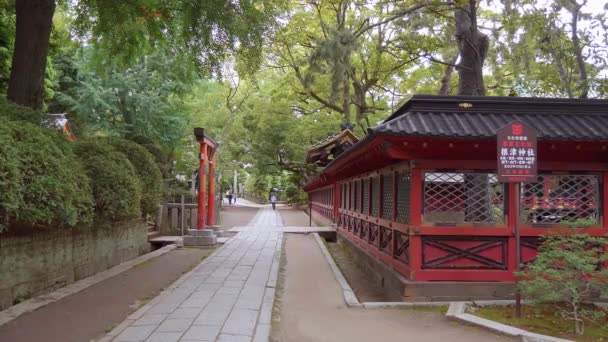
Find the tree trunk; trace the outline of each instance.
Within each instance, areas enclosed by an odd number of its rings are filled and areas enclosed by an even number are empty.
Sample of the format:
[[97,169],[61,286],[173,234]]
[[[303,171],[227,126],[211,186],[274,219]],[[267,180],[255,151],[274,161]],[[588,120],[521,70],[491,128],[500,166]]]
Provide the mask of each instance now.
[[42,107],[44,95],[44,82],[47,56],[55,6],[55,0],[16,0],[16,27],[15,42],[11,72],[7,93],[8,99],[20,105],[38,109]]
[[587,75],[585,62],[581,45],[577,30],[578,30],[578,23],[580,10],[582,5],[579,5],[575,0],[571,0],[571,6],[570,11],[572,16],[572,20],[571,24],[572,30],[571,36],[574,50],[576,57],[580,78],[580,98],[587,98],[589,90],[588,76]]
[[[446,96],[450,94],[450,87],[452,76],[454,70],[454,66],[452,65],[447,65],[446,67],[445,65],[444,75],[441,80],[440,82],[441,86],[440,85],[439,95],[441,95]],[[454,65],[456,61],[458,56],[457,55],[451,58],[450,57],[449,63]]]
[[477,30],[476,9],[476,0],[462,0],[456,2],[455,12],[456,30],[456,35],[460,57],[460,61],[457,68],[459,76],[459,95],[466,95],[481,96],[485,95],[482,70],[488,49],[488,37]]

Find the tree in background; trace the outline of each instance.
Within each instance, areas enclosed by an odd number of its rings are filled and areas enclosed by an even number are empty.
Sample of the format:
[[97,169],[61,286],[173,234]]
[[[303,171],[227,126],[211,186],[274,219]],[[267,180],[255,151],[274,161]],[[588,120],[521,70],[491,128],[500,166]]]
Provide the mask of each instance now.
[[[261,2],[217,0],[204,2],[146,0],[126,1],[120,0],[84,1],[63,4],[76,15],[75,31],[83,41],[87,37],[89,42],[107,53],[125,66],[138,57],[162,49],[177,55],[187,56],[208,74],[230,54],[241,54],[243,69],[253,70],[259,62],[262,43],[272,25],[278,6],[272,1]],[[9,99],[20,105],[36,108],[42,108],[44,95],[44,81],[53,17],[57,5],[55,0],[21,0],[16,2],[15,10],[16,20],[15,46],[7,95]]]

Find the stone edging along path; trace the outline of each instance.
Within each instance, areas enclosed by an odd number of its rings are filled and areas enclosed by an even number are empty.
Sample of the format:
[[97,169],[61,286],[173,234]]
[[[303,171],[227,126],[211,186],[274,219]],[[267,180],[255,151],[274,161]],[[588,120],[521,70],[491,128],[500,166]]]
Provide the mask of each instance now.
[[[349,307],[359,307],[364,309],[375,308],[410,307],[419,306],[439,306],[450,305],[445,317],[449,319],[458,321],[510,336],[519,337],[525,342],[575,342],[570,340],[562,339],[550,336],[532,333],[522,329],[517,328],[465,313],[467,305],[473,304],[473,302],[365,302],[361,303],[358,299],[330,254],[318,233],[314,233],[314,237],[342,290],[345,304]],[[514,302],[510,300],[497,300],[495,301],[478,301],[474,304],[481,305],[508,305]]]
[[0,326],[1,326],[17,318],[22,315],[33,311],[39,308],[60,300],[68,296],[79,292],[89,287],[107,279],[111,278],[151,259],[155,258],[175,249],[176,245],[168,245],[152,252],[140,256],[128,261],[122,263],[111,268],[86,278],[77,281],[50,293],[44,294],[27,300],[18,304],[14,305],[3,311],[0,311]]

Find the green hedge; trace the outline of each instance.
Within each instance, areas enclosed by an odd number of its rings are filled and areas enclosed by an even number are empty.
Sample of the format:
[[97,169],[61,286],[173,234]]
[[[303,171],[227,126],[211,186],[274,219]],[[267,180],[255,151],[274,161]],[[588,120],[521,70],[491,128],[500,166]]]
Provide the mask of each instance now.
[[132,141],[121,139],[107,139],[112,147],[126,155],[126,156],[132,164],[139,179],[142,187],[141,204],[142,215],[148,214],[152,215],[156,214],[158,210],[158,206],[161,202],[163,190],[163,181],[160,169],[154,159],[153,155],[144,147]]
[[20,225],[73,226],[77,224],[90,222],[92,217],[92,197],[87,177],[79,163],[75,161],[70,145],[60,133],[23,121],[4,121],[0,127],[0,211],[3,217],[2,222],[5,229],[7,218],[9,224]]
[[99,219],[109,221],[119,221],[137,218],[141,216],[141,208],[142,186],[134,167],[125,154],[113,148],[109,139],[97,138],[86,140],[80,140],[75,143],[74,149],[80,161],[84,166],[89,177],[95,201],[95,211]]

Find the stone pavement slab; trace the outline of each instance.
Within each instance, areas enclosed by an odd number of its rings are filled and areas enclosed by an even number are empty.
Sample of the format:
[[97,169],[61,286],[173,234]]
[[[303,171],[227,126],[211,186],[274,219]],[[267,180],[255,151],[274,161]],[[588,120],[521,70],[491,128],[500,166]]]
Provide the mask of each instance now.
[[169,342],[188,341],[268,341],[270,326],[270,318],[274,296],[283,239],[282,222],[279,213],[268,208],[262,208],[248,225],[205,260],[144,307],[133,314],[104,339],[108,341],[152,342],[157,341]]

